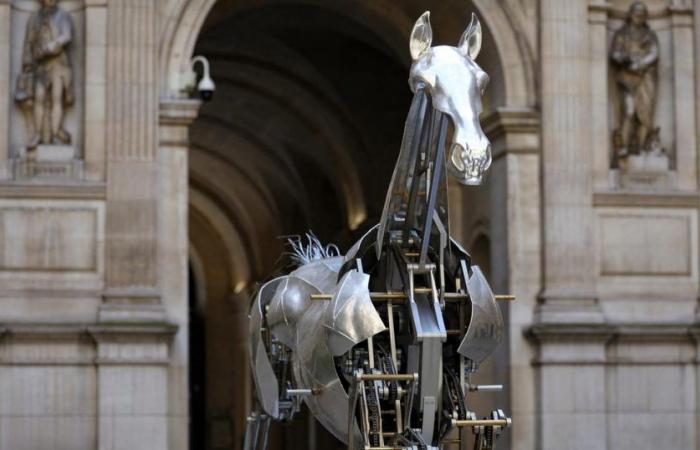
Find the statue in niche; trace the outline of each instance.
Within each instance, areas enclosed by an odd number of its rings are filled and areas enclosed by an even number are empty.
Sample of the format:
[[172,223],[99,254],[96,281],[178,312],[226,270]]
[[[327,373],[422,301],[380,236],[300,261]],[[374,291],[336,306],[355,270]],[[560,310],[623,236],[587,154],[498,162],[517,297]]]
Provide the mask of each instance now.
[[629,8],[625,24],[613,36],[610,56],[620,97],[620,119],[619,126],[613,133],[614,164],[630,155],[648,154],[659,155],[664,152],[659,143],[659,128],[654,126],[654,116],[656,100],[659,47],[656,34],[649,26],[647,22],[648,11],[646,5],[640,1],[634,1]]
[[62,127],[66,108],[73,104],[74,98],[72,82],[72,72],[68,52],[68,48],[73,38],[72,20],[68,12],[59,7],[56,0],[41,0],[40,10],[31,15],[27,24],[22,56],[22,70],[17,79],[15,94],[15,99],[26,118],[29,138],[26,148],[34,150],[39,144],[64,145],[71,144],[71,135]]

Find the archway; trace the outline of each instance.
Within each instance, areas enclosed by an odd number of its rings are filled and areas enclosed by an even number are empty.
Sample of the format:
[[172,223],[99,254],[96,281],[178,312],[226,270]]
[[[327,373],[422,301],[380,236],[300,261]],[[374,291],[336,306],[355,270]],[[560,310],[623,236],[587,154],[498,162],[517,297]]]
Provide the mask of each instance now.
[[[245,351],[247,300],[257,283],[285,268],[279,257],[284,245],[279,236],[313,230],[323,241],[336,243],[343,249],[378,219],[398,148],[411,94],[406,83],[409,61],[405,43],[414,19],[424,8],[423,2],[409,2],[401,6],[368,1],[326,3],[309,0],[289,2],[199,2],[212,9],[206,17],[188,16],[192,3],[185,4],[177,23],[198,29],[196,33],[173,30],[173,44],[162,54],[172,70],[185,60],[182,52],[205,54],[210,60],[218,88],[214,101],[204,105],[190,129],[190,232],[192,276],[205,339],[191,339],[191,353],[205,353],[204,424],[198,423],[207,449],[239,448],[244,433],[244,418],[251,400]],[[509,76],[503,76],[500,48],[488,29],[488,17],[502,14],[488,6],[484,49],[478,62],[493,76],[486,111],[521,101],[524,80],[509,88]],[[432,16],[437,42],[442,43],[445,36],[460,36],[472,6],[449,1]],[[457,206],[453,212],[458,225],[455,234],[466,238],[472,225],[468,217],[489,218],[488,188],[474,200],[468,212]],[[298,436],[285,442],[303,442],[300,448],[334,448],[323,434],[306,444],[307,428],[277,431],[272,444],[285,449],[281,437]],[[165,86],[178,86],[177,69],[167,73]],[[467,197],[458,192],[455,196],[460,207]]]

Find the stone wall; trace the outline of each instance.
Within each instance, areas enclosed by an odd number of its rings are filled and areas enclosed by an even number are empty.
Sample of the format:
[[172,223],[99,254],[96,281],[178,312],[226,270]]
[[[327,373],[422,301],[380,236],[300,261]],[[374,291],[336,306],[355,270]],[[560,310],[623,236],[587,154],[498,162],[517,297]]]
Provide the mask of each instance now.
[[[232,449],[240,439],[250,396],[243,346],[244,299],[253,282],[275,261],[277,247],[258,244],[281,228],[265,195],[288,191],[289,181],[272,180],[256,191],[233,163],[244,154],[258,166],[267,160],[238,134],[195,125],[197,148],[191,149],[189,126],[199,115],[200,102],[191,98],[191,57],[206,21],[261,7],[254,0],[60,0],[75,30],[67,57],[73,75],[74,101],[65,109],[64,128],[74,137],[69,145],[51,143],[31,152],[26,117],[15,99],[26,29],[40,5],[39,0],[0,0],[0,450],[75,449],[188,449],[188,259],[199,279],[210,282],[200,295],[216,297],[218,303],[204,306],[222,322],[231,317],[232,329],[208,334],[213,341],[235,337],[236,354],[211,367],[237,399],[217,402],[214,441]],[[504,308],[509,321],[506,342],[489,371],[508,387],[498,400],[515,419],[503,442],[512,449],[700,449],[700,351],[698,345],[698,110],[699,1],[648,0],[649,26],[659,38],[659,85],[655,121],[672,164],[663,172],[632,179],[610,164],[620,104],[608,52],[614,34],[624,22],[629,0],[516,0],[431,3],[420,1],[303,1],[304,6],[323,8],[381,33],[383,51],[405,65],[407,35],[416,16],[432,6],[439,38],[462,31],[467,10],[476,9],[487,32],[483,64],[492,74],[490,101],[482,122],[493,144],[494,160],[487,187],[457,193],[453,232],[468,246],[481,237],[489,243],[492,281],[498,293],[514,293],[518,300]],[[325,111],[308,129],[336,144],[323,161],[342,185],[344,237],[365,218],[363,191],[354,185],[358,155],[345,155],[355,122],[336,120],[344,100],[316,94],[326,88],[319,83],[304,92],[302,114]],[[210,123],[227,112],[226,101],[244,98],[235,91],[260,77],[249,66],[230,63],[222,52],[219,72],[236,88],[206,112]],[[254,129],[267,115],[242,122],[227,116],[224,128]],[[234,205],[242,197],[252,205],[245,217]],[[188,236],[188,221],[196,231],[211,231],[196,238]],[[231,146],[240,150],[232,157],[221,157]],[[245,54],[235,43],[223,50]],[[276,433],[275,441],[282,449],[283,432]],[[213,7],[221,17],[206,19]]]

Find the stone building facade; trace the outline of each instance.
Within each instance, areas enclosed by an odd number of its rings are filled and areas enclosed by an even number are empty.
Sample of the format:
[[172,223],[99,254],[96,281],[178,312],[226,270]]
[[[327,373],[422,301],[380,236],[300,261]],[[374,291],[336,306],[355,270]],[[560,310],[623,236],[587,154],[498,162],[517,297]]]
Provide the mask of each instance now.
[[[505,383],[506,391],[473,400],[480,413],[497,400],[515,420],[503,443],[513,450],[586,449],[700,449],[700,340],[698,241],[700,0],[647,0],[645,24],[658,44],[654,78],[653,149],[618,159],[616,135],[625,103],[610,53],[615,34],[629,21],[630,0],[115,0],[0,0],[0,450],[236,449],[241,447],[245,416],[251,402],[245,341],[248,297],[260,281],[280,270],[281,235],[313,229],[321,238],[346,247],[378,218],[408,109],[408,35],[417,16],[430,8],[437,42],[456,42],[472,10],[479,14],[486,33],[479,63],[491,76],[482,123],[493,144],[493,167],[484,187],[452,189],[452,231],[488,272],[496,291],[518,296],[504,311],[509,322],[506,343],[481,376]],[[272,448],[328,449],[337,445],[307,420],[302,426],[275,429]],[[203,105],[197,98],[191,60],[196,53],[208,56],[218,89],[212,102]],[[31,123],[47,132],[33,143]],[[37,104],[53,112],[37,114]]]

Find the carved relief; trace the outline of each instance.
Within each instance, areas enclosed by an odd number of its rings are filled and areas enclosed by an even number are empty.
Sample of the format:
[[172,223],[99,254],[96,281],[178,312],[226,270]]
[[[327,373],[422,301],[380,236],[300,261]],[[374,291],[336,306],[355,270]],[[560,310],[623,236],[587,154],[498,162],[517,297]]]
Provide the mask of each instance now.
[[654,119],[658,88],[657,69],[659,57],[659,45],[657,36],[647,23],[647,7],[641,1],[636,1],[631,4],[624,25],[615,32],[610,51],[611,64],[616,82],[619,108],[618,128],[613,131],[613,167],[664,170],[668,170],[668,158],[659,141],[659,127],[655,126]]

